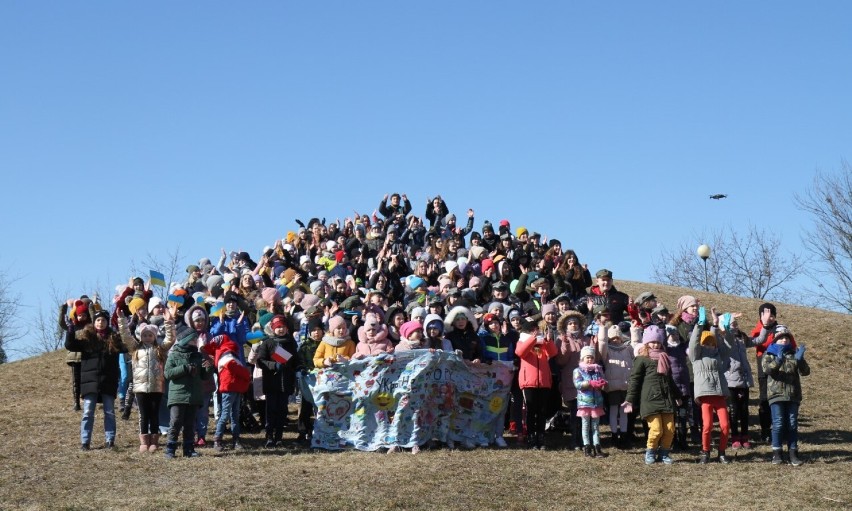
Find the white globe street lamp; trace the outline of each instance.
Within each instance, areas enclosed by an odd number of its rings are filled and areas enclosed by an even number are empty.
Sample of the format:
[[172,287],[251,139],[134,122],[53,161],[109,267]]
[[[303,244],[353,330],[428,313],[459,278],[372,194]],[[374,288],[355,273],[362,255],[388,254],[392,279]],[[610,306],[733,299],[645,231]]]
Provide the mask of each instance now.
[[705,292],[709,292],[708,278],[707,265],[707,260],[711,255],[711,248],[707,244],[703,244],[698,247],[696,252],[699,257],[701,257],[704,262]]

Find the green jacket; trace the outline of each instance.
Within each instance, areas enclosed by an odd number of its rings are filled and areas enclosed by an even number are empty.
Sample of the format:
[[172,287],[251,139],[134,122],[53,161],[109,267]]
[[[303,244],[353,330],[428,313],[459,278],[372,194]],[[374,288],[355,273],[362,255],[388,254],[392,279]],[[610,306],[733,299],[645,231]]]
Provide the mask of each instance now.
[[657,372],[658,362],[646,356],[635,357],[633,368],[629,380],[626,402],[636,403],[638,396],[640,406],[639,415],[644,418],[663,413],[674,413],[676,409],[676,400],[682,397],[674,382],[670,372],[664,375]]
[[769,404],[786,401],[801,402],[802,394],[800,376],[806,376],[810,374],[809,366],[804,358],[798,361],[794,357],[794,353],[788,353],[779,358],[769,353],[764,353],[761,362],[764,372],[767,376],[767,396]]
[[[164,370],[164,376],[169,382],[168,406],[183,404],[199,406],[203,405],[202,396],[202,381],[212,378],[212,368],[202,368],[202,362],[203,358],[197,347],[185,344],[178,344],[173,347],[168,356]],[[191,371],[195,367],[195,374]]]

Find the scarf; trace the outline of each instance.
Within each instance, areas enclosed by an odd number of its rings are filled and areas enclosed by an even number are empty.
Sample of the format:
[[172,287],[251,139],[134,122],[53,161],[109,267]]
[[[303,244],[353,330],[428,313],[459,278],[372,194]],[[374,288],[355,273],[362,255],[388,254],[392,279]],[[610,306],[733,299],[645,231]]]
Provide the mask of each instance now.
[[336,337],[329,335],[325,335],[322,340],[324,342],[329,345],[333,347],[340,347],[348,340],[348,336],[340,337]]
[[693,324],[697,316],[686,312],[682,312],[681,315],[681,319],[685,322],[691,324]]
[[668,374],[670,371],[670,363],[668,355],[661,349],[650,349],[649,347],[648,354],[649,358],[657,361],[657,370],[658,374]]
[[588,364],[581,362],[579,365],[580,369],[585,372],[590,374],[594,374],[600,372],[602,368],[597,364]]

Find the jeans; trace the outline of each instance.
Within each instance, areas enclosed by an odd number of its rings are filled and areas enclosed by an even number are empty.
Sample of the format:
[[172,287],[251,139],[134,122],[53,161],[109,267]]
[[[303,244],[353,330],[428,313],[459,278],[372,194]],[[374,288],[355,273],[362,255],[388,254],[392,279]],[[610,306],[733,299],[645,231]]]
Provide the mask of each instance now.
[[221,396],[221,405],[219,411],[219,416],[216,424],[215,437],[221,440],[224,434],[226,424],[230,419],[231,425],[231,430],[233,438],[238,438],[240,433],[240,416],[241,394],[236,392],[224,392],[220,394]]
[[790,401],[774,402],[770,406],[772,425],[771,431],[772,449],[777,450],[782,448],[782,440],[785,436],[785,431],[788,449],[797,449],[798,433],[798,413],[800,403]]
[[[83,396],[83,406],[81,424],[81,444],[89,444],[91,440],[95,416],[95,411],[98,399],[98,393],[91,393]],[[101,394],[100,396],[103,403],[105,437],[107,442],[114,441],[116,434],[116,423],[114,409],[114,403],[115,397],[107,394]]]
[[599,428],[600,417],[582,416],[581,418],[582,438],[584,446],[593,445],[597,446],[600,445]]

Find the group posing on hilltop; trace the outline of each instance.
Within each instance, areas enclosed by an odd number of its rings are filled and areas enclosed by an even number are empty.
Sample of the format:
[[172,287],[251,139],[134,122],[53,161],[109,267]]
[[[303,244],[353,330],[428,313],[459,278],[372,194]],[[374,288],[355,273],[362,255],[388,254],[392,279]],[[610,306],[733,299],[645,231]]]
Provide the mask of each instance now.
[[[76,410],[81,410],[80,439],[83,451],[91,448],[96,403],[103,404],[106,447],[115,446],[116,402],[124,420],[138,409],[140,452],[155,452],[166,434],[165,455],[174,458],[180,445],[185,457],[199,456],[198,447],[207,445],[211,404],[214,417],[213,447],[217,451],[244,449],[240,431],[259,419],[265,431],[265,448],[282,446],[291,399],[298,394],[297,442],[310,443],[315,412],[305,375],[356,359],[409,350],[450,351],[470,364],[503,364],[513,369],[508,408],[483,447],[507,448],[506,432],[517,438],[517,445],[545,450],[548,430],[561,430],[567,448],[582,450],[587,458],[604,457],[600,422],[607,424],[612,448],[627,448],[645,436],[645,464],[672,463],[672,449],[685,453],[693,445],[699,447],[698,462],[710,462],[715,415],[719,429],[716,461],[730,463],[727,449],[750,449],[748,398],[755,379],[745,350],[756,348],[761,442],[772,443],[772,463],[802,464],[798,454],[798,410],[802,397],[800,377],[809,373],[804,344],[797,344],[789,328],[776,322],[776,308],[767,302],[759,308],[760,321],[748,335],[738,327],[739,314],[706,309],[693,296],[681,296],[673,313],[648,291],[632,299],[614,287],[612,271],[601,269],[593,276],[574,251],[521,226],[513,230],[506,219],[474,231],[473,209],[462,227],[441,197],[428,198],[424,218],[411,215],[412,206],[404,193],[384,197],[374,213],[329,223],[315,218],[263,250],[256,263],[248,252],[223,252],[216,265],[206,258],[188,267],[186,281],[171,284],[166,301],[152,293],[150,281],[137,277],[118,289],[109,307],[85,296],[67,301],[60,312],[60,326],[66,331]],[[457,447],[452,441],[438,439],[414,448]],[[224,440],[230,424],[230,446]]]

